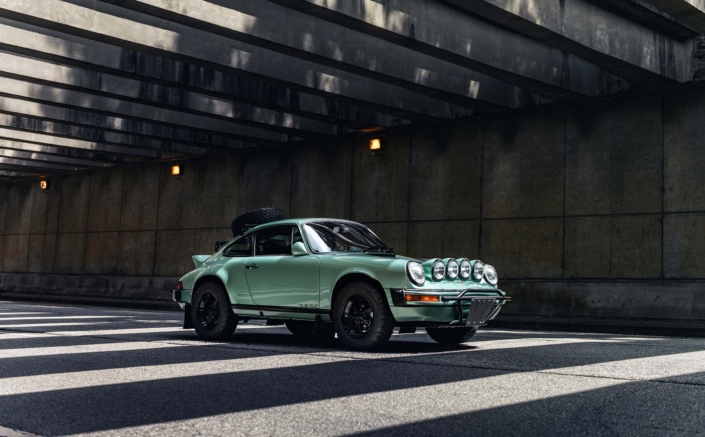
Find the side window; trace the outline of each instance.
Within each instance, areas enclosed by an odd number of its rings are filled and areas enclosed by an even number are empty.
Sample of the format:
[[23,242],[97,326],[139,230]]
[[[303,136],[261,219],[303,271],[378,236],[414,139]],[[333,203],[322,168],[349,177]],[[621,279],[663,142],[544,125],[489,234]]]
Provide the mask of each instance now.
[[278,255],[292,255],[292,250],[291,249],[293,232],[291,226],[281,227],[267,228],[257,232],[256,239],[255,256]]
[[229,257],[247,257],[251,256],[252,252],[252,235],[248,235],[239,239],[232,243],[229,247],[224,250],[223,255]]
[[298,227],[293,227],[292,230],[292,245],[298,242],[303,242],[303,240],[302,236]]

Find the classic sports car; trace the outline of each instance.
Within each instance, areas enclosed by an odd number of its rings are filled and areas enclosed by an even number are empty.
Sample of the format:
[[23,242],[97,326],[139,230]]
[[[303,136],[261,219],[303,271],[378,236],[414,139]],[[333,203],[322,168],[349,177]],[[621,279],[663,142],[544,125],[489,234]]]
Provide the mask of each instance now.
[[404,332],[414,332],[417,327],[424,327],[432,339],[443,344],[457,344],[468,341],[479,327],[495,317],[509,298],[497,288],[498,274],[492,266],[468,258],[419,260],[397,255],[368,228],[362,224],[338,219],[292,219],[269,221],[282,215],[276,209],[268,208],[241,215],[233,223],[234,239],[224,243],[216,243],[216,254],[193,256],[196,269],[181,278],[172,298],[185,309],[184,329],[194,327],[199,336],[205,339],[220,340],[230,337],[241,319],[267,319],[271,324],[281,320],[293,334],[301,338],[324,340],[337,336],[345,346],[358,350],[372,350],[386,343],[397,326]]

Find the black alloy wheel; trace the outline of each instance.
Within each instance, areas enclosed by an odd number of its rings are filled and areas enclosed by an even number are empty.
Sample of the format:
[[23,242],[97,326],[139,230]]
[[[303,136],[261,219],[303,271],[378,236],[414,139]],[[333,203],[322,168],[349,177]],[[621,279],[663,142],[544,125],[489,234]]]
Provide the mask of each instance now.
[[355,281],[344,286],[334,299],[331,317],[339,341],[347,347],[354,350],[367,351],[378,349],[388,342],[394,330],[395,320],[388,305],[387,298],[379,285],[369,281]]
[[212,331],[217,326],[220,315],[220,307],[217,298],[210,293],[206,292],[201,295],[196,310],[196,317],[198,325],[205,331]]
[[368,300],[362,295],[354,295],[345,302],[341,316],[341,323],[346,333],[351,337],[355,339],[363,339],[370,331],[374,321],[374,311],[372,306]]
[[232,310],[229,297],[222,285],[215,282],[206,282],[197,288],[193,296],[192,303],[189,307],[194,328],[199,337],[208,340],[226,340],[230,338],[236,329],[238,322],[238,318]]

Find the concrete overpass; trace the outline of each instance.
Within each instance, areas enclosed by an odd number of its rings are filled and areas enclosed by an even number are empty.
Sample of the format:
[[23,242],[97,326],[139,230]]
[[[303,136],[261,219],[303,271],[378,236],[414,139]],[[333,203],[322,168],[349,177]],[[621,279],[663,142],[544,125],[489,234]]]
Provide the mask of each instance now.
[[[242,210],[274,205],[296,216],[336,216],[366,222],[401,252],[414,256],[468,256],[485,258],[497,265],[508,290],[516,295],[516,318],[542,316],[694,321],[705,303],[696,291],[705,277],[703,131],[705,61],[705,7],[701,0],[334,0],[0,0],[0,177],[8,181],[0,185],[0,291],[98,299],[162,299],[175,277],[189,268],[192,253],[212,251],[212,242],[227,237],[228,222]],[[386,154],[370,156],[366,141],[383,137]],[[172,178],[169,167],[177,160],[185,168],[182,178]],[[38,180],[49,180],[51,189],[41,192]]]

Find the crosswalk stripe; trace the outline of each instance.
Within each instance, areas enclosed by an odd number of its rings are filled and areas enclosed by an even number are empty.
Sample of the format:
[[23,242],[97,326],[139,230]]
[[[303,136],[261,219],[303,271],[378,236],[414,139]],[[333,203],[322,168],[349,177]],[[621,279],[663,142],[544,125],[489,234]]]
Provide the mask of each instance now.
[[[197,364],[191,363],[130,367],[114,369],[106,369],[46,375],[26,376],[0,379],[0,396],[20,395],[53,391],[152,381],[179,378],[235,373],[283,368],[292,369],[317,364],[324,364],[334,362],[355,361],[334,357],[318,356],[311,354],[282,354],[251,358],[231,359],[201,362]],[[282,364],[282,361],[288,363],[292,359],[298,360],[298,364]]]

